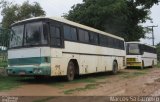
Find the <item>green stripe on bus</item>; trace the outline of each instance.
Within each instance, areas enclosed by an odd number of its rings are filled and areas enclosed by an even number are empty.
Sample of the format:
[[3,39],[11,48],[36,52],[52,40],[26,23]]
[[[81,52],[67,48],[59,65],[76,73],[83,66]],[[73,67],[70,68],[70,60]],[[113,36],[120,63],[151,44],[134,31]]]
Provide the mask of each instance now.
[[50,57],[31,57],[29,58],[20,58],[12,59],[8,59],[8,64],[11,65],[30,65],[37,64],[46,63],[50,63]]

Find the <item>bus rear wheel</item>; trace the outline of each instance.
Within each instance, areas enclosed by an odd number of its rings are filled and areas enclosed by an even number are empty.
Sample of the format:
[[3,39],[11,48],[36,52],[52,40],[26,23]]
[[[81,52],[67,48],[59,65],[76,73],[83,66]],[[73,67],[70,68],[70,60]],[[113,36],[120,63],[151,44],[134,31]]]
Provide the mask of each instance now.
[[118,65],[116,61],[113,62],[112,74],[115,74],[113,75],[117,74],[118,70]]
[[66,77],[68,81],[70,81],[74,80],[75,76],[75,65],[71,60],[68,65],[67,72],[67,76]]
[[154,61],[152,61],[152,66],[150,67],[154,68]]
[[144,61],[142,61],[141,69],[144,69]]

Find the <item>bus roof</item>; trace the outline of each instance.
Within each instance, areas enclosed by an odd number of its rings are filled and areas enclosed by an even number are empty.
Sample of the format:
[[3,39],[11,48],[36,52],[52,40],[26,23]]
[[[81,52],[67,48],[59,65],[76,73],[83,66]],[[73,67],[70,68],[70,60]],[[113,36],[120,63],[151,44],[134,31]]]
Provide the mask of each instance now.
[[152,45],[145,44],[141,42],[135,41],[131,41],[133,42],[125,42],[127,43],[131,43],[134,44],[132,43],[138,44],[142,44],[153,48],[157,48],[154,46],[150,46]]
[[61,22],[67,24],[81,28],[87,30],[92,31],[96,33],[98,33],[112,37],[117,39],[124,40],[123,38],[110,34],[99,30],[91,27],[80,24],[69,20],[65,19],[61,17],[33,17],[35,18],[31,18],[20,21],[17,22],[12,24],[13,25],[27,21],[38,19],[49,19]]

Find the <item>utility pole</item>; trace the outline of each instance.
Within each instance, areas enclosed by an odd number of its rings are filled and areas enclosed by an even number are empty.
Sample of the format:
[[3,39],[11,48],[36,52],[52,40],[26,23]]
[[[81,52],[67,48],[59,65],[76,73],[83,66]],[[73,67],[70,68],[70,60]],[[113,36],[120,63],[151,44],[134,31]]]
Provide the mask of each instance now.
[[153,47],[155,45],[154,42],[155,42],[154,29],[156,27],[158,27],[158,24],[157,26],[153,25],[154,26],[146,26],[149,28],[150,27],[152,30],[152,39],[151,37],[152,41]]

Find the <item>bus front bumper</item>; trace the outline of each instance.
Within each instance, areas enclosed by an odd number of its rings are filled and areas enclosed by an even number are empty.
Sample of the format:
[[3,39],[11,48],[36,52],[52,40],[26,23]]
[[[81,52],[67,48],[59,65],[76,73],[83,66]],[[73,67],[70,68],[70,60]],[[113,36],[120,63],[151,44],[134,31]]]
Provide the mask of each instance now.
[[127,62],[127,67],[141,67],[142,65],[142,63],[140,62]]
[[51,68],[47,66],[48,67],[34,67],[36,66],[32,67],[21,67],[23,66],[19,67],[20,66],[16,67],[15,66],[13,67],[9,67],[7,68],[7,72],[9,76],[50,76],[51,74]]

